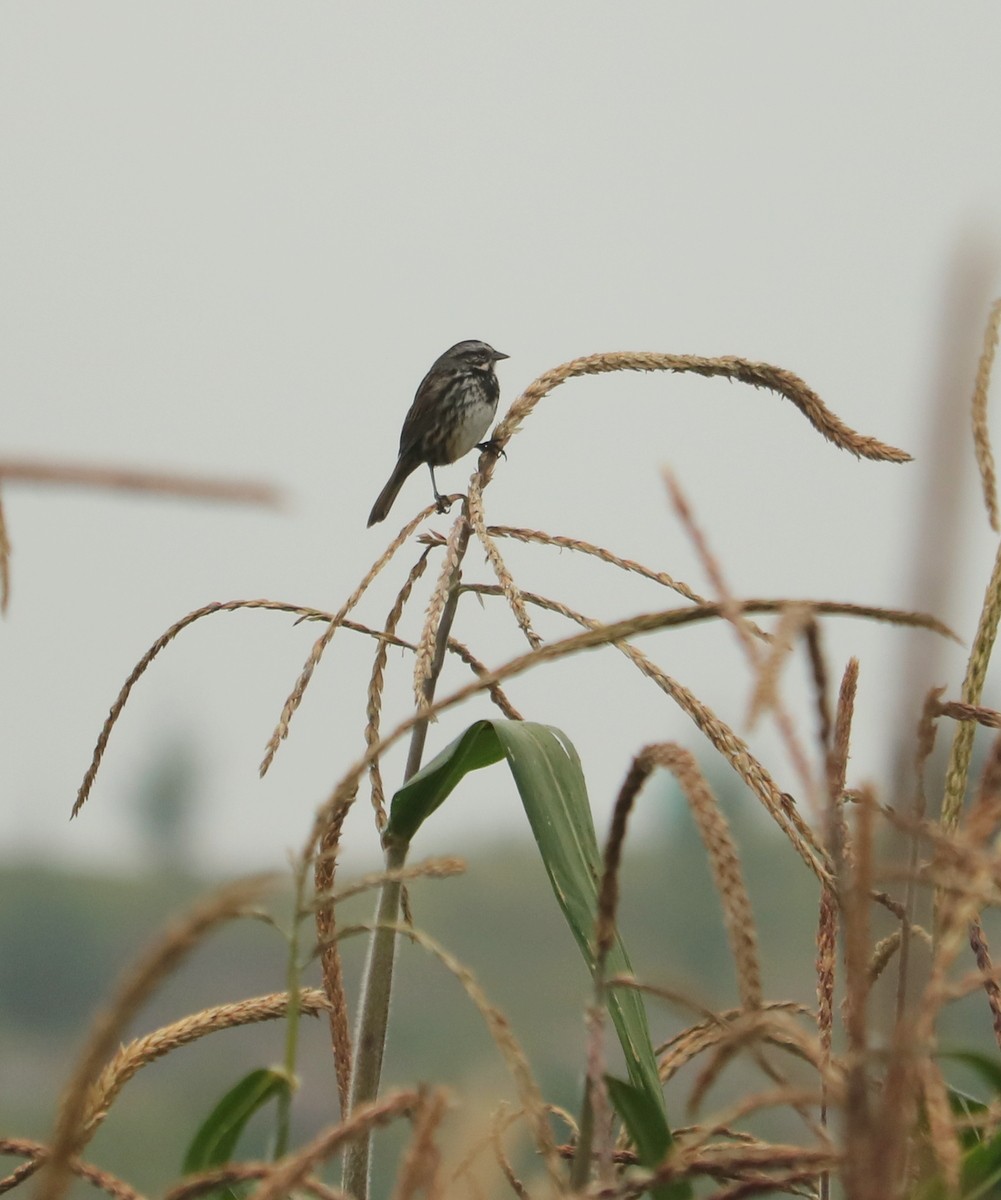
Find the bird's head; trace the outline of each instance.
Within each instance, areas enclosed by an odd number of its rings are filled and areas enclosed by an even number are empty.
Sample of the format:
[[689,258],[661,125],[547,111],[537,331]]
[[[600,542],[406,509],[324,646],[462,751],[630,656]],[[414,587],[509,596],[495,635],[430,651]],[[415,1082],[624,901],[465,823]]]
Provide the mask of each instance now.
[[450,357],[473,369],[492,371],[496,362],[508,358],[507,354],[498,351],[485,342],[476,340],[468,340],[456,344],[446,354]]

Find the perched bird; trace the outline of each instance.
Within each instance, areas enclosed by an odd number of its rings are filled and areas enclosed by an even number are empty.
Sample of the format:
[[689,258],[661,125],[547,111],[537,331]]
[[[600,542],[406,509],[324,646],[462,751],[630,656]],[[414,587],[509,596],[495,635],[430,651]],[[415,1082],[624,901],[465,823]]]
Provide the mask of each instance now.
[[405,480],[423,462],[430,468],[435,499],[441,507],[445,502],[437,489],[434,467],[453,463],[474,448],[487,449],[491,444],[482,440],[496,413],[499,395],[499,383],[495,373],[495,362],[509,357],[481,341],[467,340],[454,345],[437,359],[420,384],[402,427],[398,460],[389,480],[376,501],[368,520],[368,527],[385,519]]

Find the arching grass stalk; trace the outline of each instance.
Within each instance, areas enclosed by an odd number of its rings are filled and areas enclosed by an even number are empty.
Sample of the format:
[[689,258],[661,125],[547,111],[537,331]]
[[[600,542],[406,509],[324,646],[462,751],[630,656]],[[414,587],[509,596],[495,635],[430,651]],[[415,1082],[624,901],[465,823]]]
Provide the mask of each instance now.
[[[378,1094],[387,1032],[402,884],[398,877],[390,877],[381,886],[363,979],[350,1100],[350,1112],[375,1099]],[[447,594],[435,636],[435,647],[431,667],[421,686],[420,706],[430,708],[444,660],[460,593],[461,567],[471,532],[467,518],[459,532]],[[348,1145],[345,1154],[342,1183],[345,1191],[359,1200],[366,1200],[369,1185],[371,1137],[367,1134]],[[407,782],[421,767],[430,718],[429,714],[417,721],[412,730],[403,783]],[[388,839],[384,847],[387,873],[398,873],[405,864],[409,843]]]

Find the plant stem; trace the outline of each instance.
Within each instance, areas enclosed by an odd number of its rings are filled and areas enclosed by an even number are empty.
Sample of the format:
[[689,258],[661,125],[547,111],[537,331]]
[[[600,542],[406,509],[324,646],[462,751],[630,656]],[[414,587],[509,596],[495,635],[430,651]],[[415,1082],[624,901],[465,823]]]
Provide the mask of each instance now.
[[300,1007],[301,967],[299,961],[299,949],[300,945],[299,928],[303,907],[306,872],[306,863],[300,863],[296,868],[294,879],[293,909],[288,952],[287,981],[288,1004],[286,1018],[284,1069],[290,1083],[289,1090],[279,1093],[277,1104],[277,1120],[273,1157],[275,1161],[284,1156],[288,1148],[290,1137],[292,1092],[296,1073],[298,1038],[301,1015]]
[[[387,1031],[396,941],[395,925],[397,921],[402,884],[395,880],[384,882],[380,893],[365,971],[360,1006],[360,1022],[355,1044],[355,1064],[350,1101],[351,1112],[378,1095]],[[349,1195],[365,1200],[368,1192],[371,1136],[367,1135],[349,1144],[345,1154],[342,1186]],[[386,851],[386,871],[396,870],[403,866],[407,851],[406,844],[391,844]]]
[[[349,1111],[377,1098],[386,1041],[397,933],[394,927],[398,921],[402,884],[397,880],[386,880],[381,887],[363,980]],[[469,538],[468,522],[458,541],[456,564],[450,581],[448,594],[437,629],[432,667],[423,689],[423,699],[428,706],[433,700],[458,602],[462,560]],[[342,1188],[357,1200],[367,1200],[369,1185],[371,1138],[367,1135],[350,1144],[345,1151]],[[412,731],[404,778],[405,783],[420,769],[430,719],[424,718],[416,723]],[[386,872],[396,872],[404,866],[409,847],[408,843],[388,842],[385,846]]]
[[575,1148],[575,1153],[570,1176],[570,1187],[573,1192],[583,1192],[590,1178],[592,1149],[594,1130],[594,1114],[591,1098],[590,1078],[585,1078],[581,1113],[578,1125],[578,1131]]

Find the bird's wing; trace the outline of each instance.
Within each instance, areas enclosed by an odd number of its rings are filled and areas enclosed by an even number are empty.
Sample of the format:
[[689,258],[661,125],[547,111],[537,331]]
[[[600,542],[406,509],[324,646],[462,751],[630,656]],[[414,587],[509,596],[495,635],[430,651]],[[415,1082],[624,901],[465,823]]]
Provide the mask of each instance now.
[[416,391],[414,400],[404,419],[400,439],[400,456],[414,449],[417,441],[428,426],[430,417],[440,394],[440,389],[432,384],[428,386],[438,365],[436,361],[422,380]]

